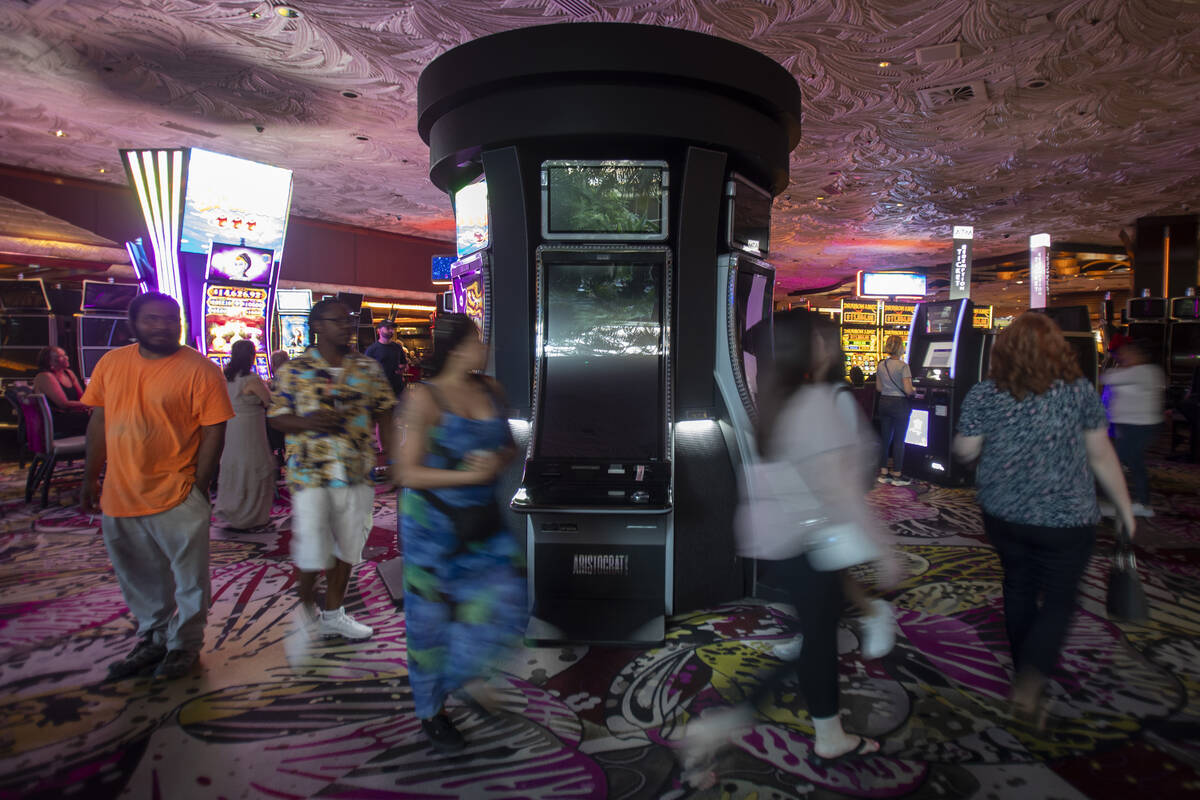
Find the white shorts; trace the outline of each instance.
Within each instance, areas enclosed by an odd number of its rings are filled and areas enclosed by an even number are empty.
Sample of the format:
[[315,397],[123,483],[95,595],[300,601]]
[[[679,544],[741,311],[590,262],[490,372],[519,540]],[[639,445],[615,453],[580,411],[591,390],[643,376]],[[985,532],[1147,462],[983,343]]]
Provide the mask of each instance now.
[[320,571],[334,566],[333,558],[352,565],[361,561],[362,551],[373,523],[374,488],[370,484],[344,487],[325,487],[304,489],[292,494],[292,527],[291,550],[293,561],[300,570],[307,572]]

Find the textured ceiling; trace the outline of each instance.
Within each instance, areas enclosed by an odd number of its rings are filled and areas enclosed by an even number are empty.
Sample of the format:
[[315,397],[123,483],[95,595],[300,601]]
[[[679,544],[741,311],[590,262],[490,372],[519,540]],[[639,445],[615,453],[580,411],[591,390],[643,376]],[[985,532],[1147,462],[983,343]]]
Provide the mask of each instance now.
[[[301,215],[450,240],[453,227],[447,199],[426,180],[427,150],[415,131],[416,80],[425,63],[456,44],[493,32],[522,26],[575,21],[623,21],[681,27],[740,41],[772,57],[795,75],[803,90],[803,137],[791,160],[791,185],[776,202],[772,241],[784,288],[822,286],[864,267],[927,265],[947,262],[951,223],[976,225],[976,258],[1023,250],[1029,233],[1046,231],[1058,240],[1118,245],[1120,230],[1144,215],[1193,213],[1200,208],[1200,3],[1169,0],[893,0],[667,0],[455,0],[451,2],[388,2],[384,0],[294,0],[299,18],[281,17],[274,4],[249,0],[0,0],[0,163],[104,180],[123,181],[117,148],[194,145],[288,167],[295,171],[294,210]],[[955,43],[947,60],[929,60],[919,48]]]

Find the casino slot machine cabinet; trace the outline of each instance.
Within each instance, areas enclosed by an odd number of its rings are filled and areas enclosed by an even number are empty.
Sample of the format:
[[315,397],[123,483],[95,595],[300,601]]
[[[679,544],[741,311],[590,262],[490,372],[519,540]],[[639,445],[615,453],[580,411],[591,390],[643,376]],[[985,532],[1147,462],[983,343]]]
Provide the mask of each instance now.
[[[908,349],[908,341],[909,333],[916,310],[916,303],[910,303],[894,302],[884,301],[882,311],[881,340],[885,343],[888,338],[894,335],[900,336],[906,353]],[[874,366],[871,372],[875,371]]]
[[972,479],[970,468],[959,463],[952,455],[951,447],[961,404],[968,390],[983,378],[983,333],[972,325],[973,305],[969,299],[918,304],[910,332],[908,356],[915,393],[905,438],[903,474],[946,486],[963,485]]
[[1170,313],[1168,374],[1171,385],[1190,386],[1192,373],[1200,364],[1200,298],[1193,293],[1186,296],[1171,298]]
[[81,379],[87,381],[99,360],[109,350],[129,344],[134,341],[133,333],[128,322],[128,307],[139,292],[139,284],[134,284],[84,280],[80,310],[76,317],[76,332]]
[[42,279],[0,279],[0,378],[7,382],[23,380],[31,381],[37,374],[37,357],[42,348],[57,345],[57,326]]
[[307,348],[309,338],[308,315],[313,303],[311,289],[277,289],[275,294],[276,324],[278,347],[286,352],[290,358],[295,358],[303,354]]
[[[481,176],[454,193],[457,258],[450,266],[449,270],[454,312],[466,314],[477,324],[485,343],[491,344],[492,340],[490,302],[492,269],[491,264],[487,182],[485,176]],[[489,361],[494,361],[494,356],[489,350]],[[488,371],[493,368],[489,362]]]
[[274,251],[255,247],[213,241],[210,251],[203,290],[203,338],[204,354],[223,368],[228,363],[233,343],[240,340],[249,340],[256,347],[255,370],[264,381],[270,378],[268,353],[271,303],[276,274]]
[[1127,335],[1131,338],[1143,342],[1146,346],[1148,355],[1153,363],[1166,366],[1168,334],[1168,302],[1166,298],[1143,296],[1129,299],[1126,304],[1125,313],[1127,324]]
[[880,309],[878,300],[841,300],[841,346],[846,355],[846,371],[856,365],[867,375],[873,374],[881,357],[882,347],[880,321]]

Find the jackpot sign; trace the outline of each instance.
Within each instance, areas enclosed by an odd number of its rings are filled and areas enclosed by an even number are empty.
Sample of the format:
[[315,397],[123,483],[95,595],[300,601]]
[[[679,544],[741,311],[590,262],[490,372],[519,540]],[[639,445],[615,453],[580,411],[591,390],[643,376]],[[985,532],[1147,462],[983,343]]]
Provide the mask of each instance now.
[[841,321],[843,325],[864,325],[871,326],[878,325],[878,319],[879,311],[877,302],[870,302],[866,303],[860,302],[843,301]]
[[265,352],[265,319],[268,290],[260,287],[216,286],[206,286],[204,306],[206,354],[213,356],[228,355],[234,342],[243,339],[251,341],[259,354]]

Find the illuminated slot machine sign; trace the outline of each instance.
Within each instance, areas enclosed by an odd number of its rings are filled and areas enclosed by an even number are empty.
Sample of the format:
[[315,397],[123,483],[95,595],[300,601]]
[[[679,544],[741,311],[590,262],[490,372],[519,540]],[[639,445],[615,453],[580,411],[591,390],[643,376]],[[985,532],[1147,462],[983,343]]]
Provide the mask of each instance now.
[[847,369],[856,365],[868,373],[873,372],[878,361],[880,351],[879,306],[877,301],[843,301],[841,319],[841,344],[846,356]]
[[975,306],[973,310],[973,316],[972,321],[973,327],[977,329],[990,331],[992,327],[993,313],[993,306]]
[[212,242],[204,287],[203,310],[203,325],[205,354],[222,368],[228,363],[233,344],[240,340],[249,340],[255,347],[255,370],[264,380],[269,378],[268,347],[268,303],[274,275],[274,251],[240,245]]
[[309,337],[308,314],[312,306],[312,295],[309,289],[277,289],[276,294],[276,302],[280,348],[286,352],[290,358],[296,358],[307,349]]
[[900,303],[885,303],[882,310],[882,315],[884,331],[882,337],[885,342],[888,337],[895,335],[900,336],[904,343],[905,351],[907,352],[908,335],[916,309],[916,304]]

